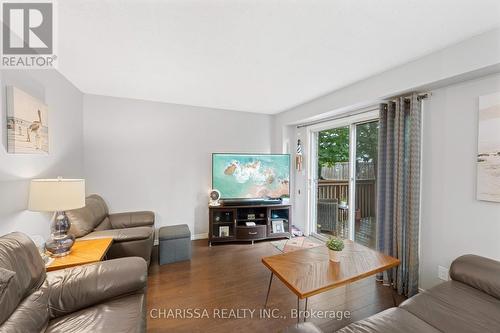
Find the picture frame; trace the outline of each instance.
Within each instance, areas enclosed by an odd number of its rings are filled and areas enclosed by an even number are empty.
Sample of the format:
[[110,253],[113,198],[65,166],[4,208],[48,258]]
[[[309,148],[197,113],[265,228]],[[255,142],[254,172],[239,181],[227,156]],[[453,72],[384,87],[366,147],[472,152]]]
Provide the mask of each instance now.
[[220,226],[219,229],[219,237],[229,237],[229,226]]
[[273,220],[272,223],[272,232],[275,233],[281,233],[285,232],[284,229],[284,221],[282,220]]
[[500,177],[497,170],[500,168],[500,138],[499,134],[500,128],[500,92],[484,95],[479,97],[478,110],[478,132],[477,165],[476,196],[477,200],[500,202],[500,188],[498,185],[500,181]]
[[24,91],[14,86],[6,86],[7,116],[7,147],[8,153],[17,154],[49,154],[49,148],[48,105]]

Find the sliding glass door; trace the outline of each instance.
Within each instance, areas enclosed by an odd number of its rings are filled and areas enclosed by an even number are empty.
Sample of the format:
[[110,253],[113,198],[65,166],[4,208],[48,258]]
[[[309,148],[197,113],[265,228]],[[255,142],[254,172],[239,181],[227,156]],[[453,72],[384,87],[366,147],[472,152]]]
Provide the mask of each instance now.
[[321,237],[335,236],[345,239],[351,239],[366,246],[374,248],[376,244],[376,187],[378,132],[378,121],[372,113],[363,118],[355,117],[338,122],[332,122],[330,127],[326,124],[316,130],[311,130],[313,157],[312,184],[310,194],[312,214],[312,231]]
[[348,208],[349,189],[350,169],[349,165],[350,145],[350,126],[343,126],[319,131],[317,135],[317,187],[316,191],[317,195],[316,210],[316,233],[328,236],[334,236],[349,239]]
[[356,134],[355,159],[355,165],[356,175],[354,185],[354,198],[355,202],[354,223],[355,227],[354,238],[355,241],[374,249],[376,245],[376,194],[378,143],[378,120],[364,123],[355,125]]

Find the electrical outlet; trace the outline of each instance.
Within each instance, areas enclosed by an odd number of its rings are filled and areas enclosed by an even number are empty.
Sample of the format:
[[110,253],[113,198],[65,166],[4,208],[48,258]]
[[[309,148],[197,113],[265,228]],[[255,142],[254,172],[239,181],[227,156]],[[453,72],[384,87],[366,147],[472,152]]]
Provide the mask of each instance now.
[[438,266],[438,278],[444,281],[448,281],[449,279],[449,270],[446,268],[442,266]]

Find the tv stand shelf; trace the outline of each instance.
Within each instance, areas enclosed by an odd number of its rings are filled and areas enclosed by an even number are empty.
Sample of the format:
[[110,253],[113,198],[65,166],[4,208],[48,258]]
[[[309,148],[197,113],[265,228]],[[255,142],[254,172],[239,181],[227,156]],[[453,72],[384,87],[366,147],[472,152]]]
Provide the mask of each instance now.
[[[209,246],[213,243],[217,243],[241,241],[251,241],[280,238],[291,238],[291,232],[290,205],[276,204],[269,205],[213,206],[209,207]],[[253,222],[256,225],[247,225],[247,221],[249,223]]]

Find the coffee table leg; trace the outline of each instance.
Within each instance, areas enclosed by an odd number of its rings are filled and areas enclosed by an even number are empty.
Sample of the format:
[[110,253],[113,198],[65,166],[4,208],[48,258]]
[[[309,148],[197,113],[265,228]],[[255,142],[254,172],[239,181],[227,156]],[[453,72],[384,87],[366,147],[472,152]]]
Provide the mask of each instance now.
[[[297,297],[297,323],[300,323],[300,299],[301,298]],[[306,311],[307,313],[308,302],[308,298],[305,298],[305,306],[303,322],[306,322],[307,316]]]
[[272,282],[273,276],[273,272],[271,272],[270,280],[269,282],[266,298],[264,307],[266,308],[267,307],[268,299],[269,295]]
[[297,299],[297,323],[300,323],[300,300],[298,296]]
[[306,322],[307,316],[306,312],[307,313],[308,302],[308,298],[306,298],[305,301],[305,305],[304,320],[302,321]]

